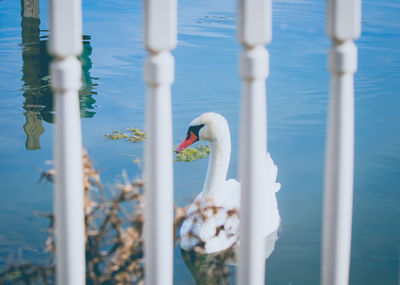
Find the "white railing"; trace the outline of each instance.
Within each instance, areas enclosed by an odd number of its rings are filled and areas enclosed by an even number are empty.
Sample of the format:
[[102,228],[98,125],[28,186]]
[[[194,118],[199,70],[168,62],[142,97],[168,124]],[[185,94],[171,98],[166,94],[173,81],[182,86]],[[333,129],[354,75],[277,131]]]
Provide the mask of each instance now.
[[[57,284],[85,284],[84,229],[81,132],[79,115],[78,92],[80,86],[81,66],[76,57],[82,51],[81,0],[50,0],[50,52],[54,57],[51,67],[52,87],[55,92],[56,116],[55,144],[56,180],[55,203],[57,260]],[[173,215],[172,124],[170,85],[174,82],[174,60],[170,52],[177,44],[177,0],[144,0],[145,44],[149,54],[145,64],[145,80],[148,85],[146,127],[148,137],[145,147],[146,214],[145,233],[145,256],[146,284],[172,284],[173,268]],[[330,107],[329,111],[326,164],[323,235],[323,262],[321,283],[325,285],[348,284],[350,257],[353,175],[354,114],[353,74],[357,65],[357,50],[352,40],[360,35],[361,0],[328,0],[327,32],[334,42],[329,57],[329,68],[332,73]],[[263,252],[264,246],[258,226],[262,206],[260,193],[263,173],[259,172],[263,152],[267,150],[266,104],[265,82],[269,72],[269,53],[264,46],[270,42],[272,31],[271,0],[238,0],[238,37],[244,48],[240,60],[240,73],[243,80],[242,95],[240,155],[240,170],[242,187],[246,189],[246,195],[241,196],[241,240],[239,256],[238,284],[265,284],[265,262]]]
[[361,0],[329,0],[327,10],[327,32],[333,43],[329,55],[329,69],[332,74],[331,80],[327,140],[325,178],[324,199],[323,237],[322,260],[322,273],[321,280],[323,285],[343,285],[348,284],[349,275],[351,244],[353,189],[354,141],[354,96],[353,75],[357,68],[357,49],[352,40],[360,36],[361,24]]
[[244,48],[240,60],[240,73],[243,81],[241,101],[240,136],[240,170],[241,190],[240,235],[238,283],[244,285],[250,284],[255,285],[264,284],[265,274],[264,241],[262,235],[263,206],[264,176],[267,142],[266,107],[266,92],[265,81],[269,73],[269,54],[264,46],[271,41],[272,32],[271,9],[272,11],[271,0],[238,0],[238,37]]
[[145,63],[145,80],[148,86],[147,98],[146,130],[148,135],[145,146],[145,174],[144,172],[146,201],[145,230],[145,284],[166,285],[172,284],[173,268],[173,189],[172,146],[172,126],[171,95],[170,86],[174,80],[174,59],[170,52],[176,46],[177,38],[177,0],[146,0],[144,4],[144,25],[145,45],[149,53],[149,55]]
[[84,225],[82,155],[82,146],[79,101],[78,94],[81,83],[81,64],[77,57],[82,51],[82,33],[81,0],[50,0],[50,29],[49,52],[54,58],[50,66],[52,78],[51,82],[55,95],[55,106],[56,116],[54,154],[56,172],[55,185],[55,201],[54,205],[57,255],[56,260],[57,264],[56,271],[57,284],[69,284],[80,285],[85,283],[85,248]]

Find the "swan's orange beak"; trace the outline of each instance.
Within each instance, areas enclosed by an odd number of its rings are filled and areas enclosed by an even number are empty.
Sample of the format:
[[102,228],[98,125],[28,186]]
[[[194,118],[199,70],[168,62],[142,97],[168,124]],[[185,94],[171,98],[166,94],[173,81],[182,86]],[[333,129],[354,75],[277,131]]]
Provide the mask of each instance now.
[[198,140],[198,138],[191,130],[187,135],[185,139],[181,144],[176,151],[176,153],[178,153],[186,148],[191,145]]

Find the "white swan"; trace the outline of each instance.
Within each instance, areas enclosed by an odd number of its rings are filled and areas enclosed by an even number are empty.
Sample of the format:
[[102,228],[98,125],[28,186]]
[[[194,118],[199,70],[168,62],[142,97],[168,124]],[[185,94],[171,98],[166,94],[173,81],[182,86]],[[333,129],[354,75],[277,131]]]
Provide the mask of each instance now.
[[[226,180],[229,165],[231,149],[231,141],[228,123],[222,115],[212,112],[203,114],[191,122],[185,139],[176,151],[178,152],[199,140],[205,140],[211,142],[209,164],[206,179],[202,191],[196,198],[187,211],[187,217],[180,228],[181,246],[183,250],[190,250],[199,244],[204,245],[204,252],[208,254],[224,250],[232,246],[239,239],[239,220],[238,215],[232,214],[232,209],[240,209],[240,183],[234,179]],[[261,227],[263,228],[263,237],[267,237],[278,229],[280,220],[275,194],[280,188],[280,183],[276,183],[277,169],[269,154],[265,153],[266,157],[265,170],[265,185],[264,210]],[[209,207],[206,211],[199,213],[198,208],[205,208],[209,206],[218,206],[218,211]]]

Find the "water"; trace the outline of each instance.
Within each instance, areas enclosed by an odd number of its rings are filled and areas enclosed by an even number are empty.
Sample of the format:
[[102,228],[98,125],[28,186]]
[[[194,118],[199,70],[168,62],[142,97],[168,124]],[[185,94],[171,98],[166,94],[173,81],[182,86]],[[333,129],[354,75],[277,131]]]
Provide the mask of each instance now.
[[[278,167],[282,188],[278,195],[282,223],[275,249],[267,262],[266,277],[269,284],[318,284],[320,276],[320,246],[325,127],[328,96],[329,74],[326,69],[326,55],[330,42],[324,32],[325,2],[313,0],[295,1],[274,1],[273,42],[268,46],[271,56],[271,73],[267,82],[268,102],[269,149]],[[363,1],[362,37],[357,41],[359,52],[359,67],[355,76],[356,100],[355,181],[352,255],[350,284],[398,284],[400,235],[400,78],[400,5],[394,0],[381,1]],[[40,2],[40,20],[22,20],[20,1],[0,1],[0,190],[0,267],[11,257],[40,262],[47,258],[43,251],[47,221],[32,214],[36,211],[50,211],[52,207],[52,186],[37,183],[41,169],[48,169],[47,161],[52,159],[53,119],[52,99],[48,86],[46,44],[48,32],[47,2]],[[143,145],[107,140],[103,135],[117,129],[122,130],[133,126],[143,128],[145,96],[142,65],[146,53],[142,46],[140,2],[119,0],[110,2],[88,0],[83,3],[85,51],[83,56],[85,87],[80,96],[84,145],[89,151],[106,184],[111,185],[120,178],[121,169],[126,169],[131,177],[140,177],[141,168],[132,162],[135,156],[141,157]],[[229,176],[236,177],[240,86],[237,61],[241,49],[236,38],[236,3],[231,0],[209,1],[179,2],[178,47],[173,51],[176,61],[176,79],[172,88],[173,102],[174,143],[179,143],[184,137],[188,123],[196,116],[206,111],[217,111],[227,117],[231,127],[233,151]],[[189,163],[175,163],[175,202],[182,206],[201,189],[207,166],[206,159]],[[194,284],[177,248],[175,252],[175,284]]]

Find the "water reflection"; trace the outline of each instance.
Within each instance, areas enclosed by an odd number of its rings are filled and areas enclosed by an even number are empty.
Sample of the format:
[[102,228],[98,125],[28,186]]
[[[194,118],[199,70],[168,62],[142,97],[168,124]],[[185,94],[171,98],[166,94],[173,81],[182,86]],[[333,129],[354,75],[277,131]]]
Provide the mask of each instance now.
[[[230,252],[228,250],[218,254],[202,254],[196,253],[194,250],[188,251],[181,250],[182,257],[185,263],[197,285],[230,284],[235,275],[235,270],[237,263],[237,250],[235,249]],[[265,238],[265,259],[268,259],[274,250],[278,235],[276,230]]]
[[[25,111],[26,122],[23,127],[27,136],[26,145],[26,149],[31,150],[40,149],[40,137],[44,131],[42,123],[43,120],[49,123],[54,123],[53,95],[50,87],[49,68],[49,64],[51,60],[46,48],[48,38],[47,34],[41,36],[41,32],[47,33],[47,31],[40,30],[39,5],[39,0],[21,0],[22,53],[23,65],[22,67],[23,95],[25,99],[23,106]],[[97,94],[93,89],[96,85],[91,81],[97,79],[90,77],[90,71],[92,64],[90,57],[92,50],[90,43],[90,36],[86,35],[83,38],[83,52],[79,58],[82,64],[82,86],[79,92],[80,113],[82,118],[90,118],[94,116],[95,99],[91,96]]]

